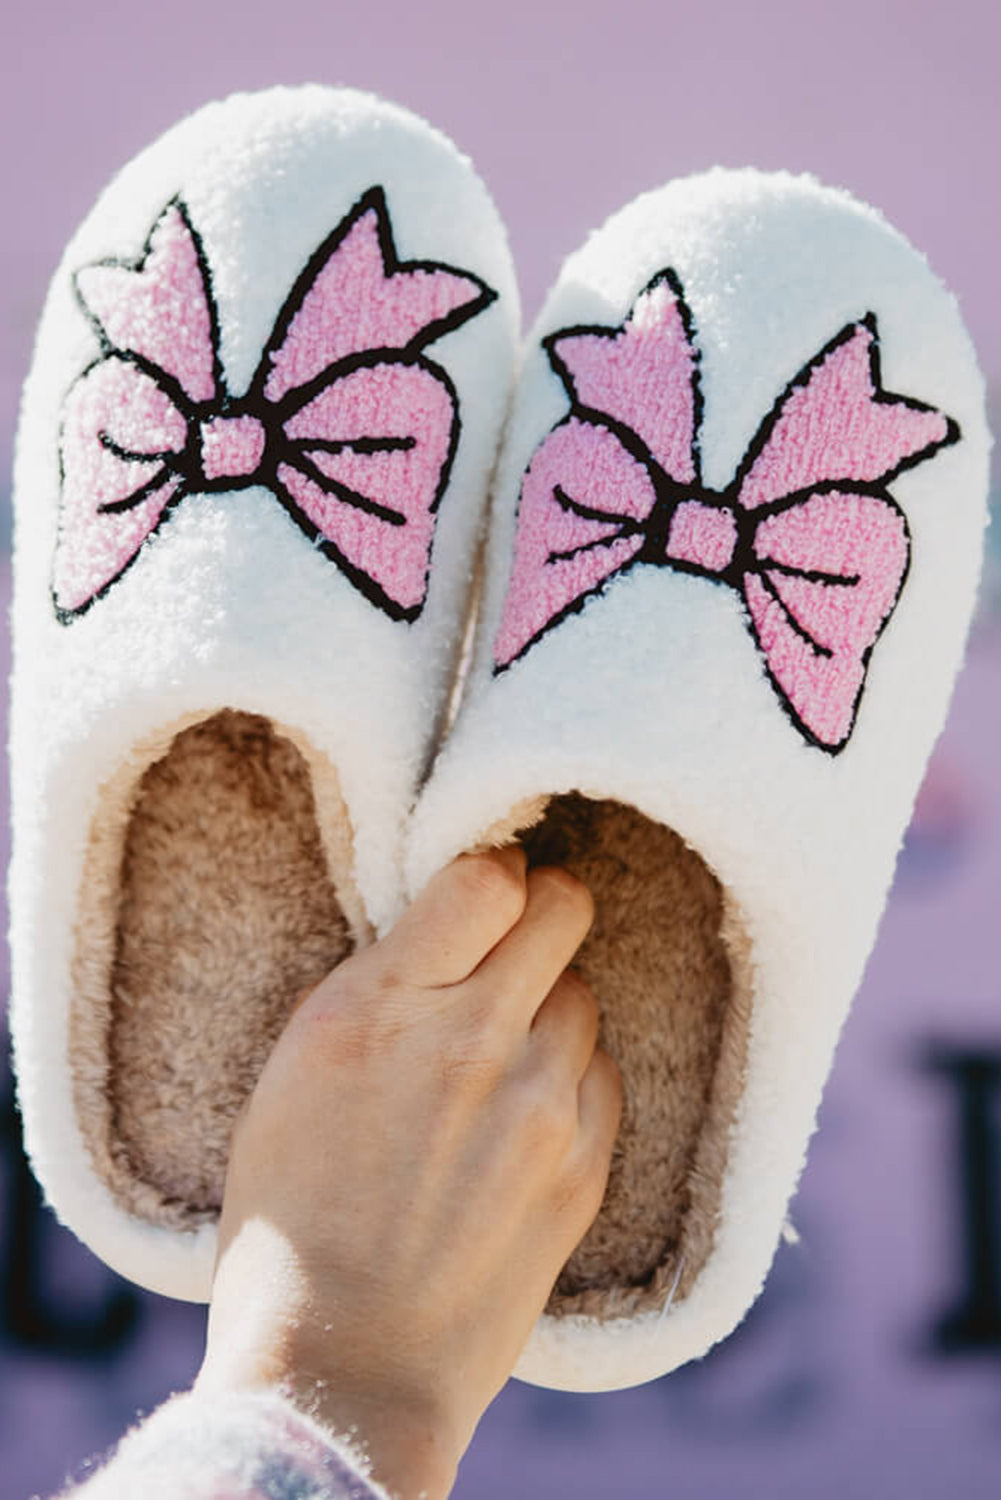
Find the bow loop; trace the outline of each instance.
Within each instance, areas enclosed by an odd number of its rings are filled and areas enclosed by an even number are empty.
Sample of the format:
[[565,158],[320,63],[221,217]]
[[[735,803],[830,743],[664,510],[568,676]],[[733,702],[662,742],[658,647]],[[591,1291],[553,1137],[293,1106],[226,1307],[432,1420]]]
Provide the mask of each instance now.
[[310,260],[288,298],[266,348],[257,377],[269,402],[278,402],[291,391],[305,387],[341,361],[372,351],[389,351],[412,354],[477,313],[495,297],[479,278],[443,265],[420,262],[401,264],[397,258],[383,189],[376,188],[367,193]]
[[641,293],[621,328],[573,328],[544,340],[553,368],[562,380],[576,408],[599,413],[636,435],[665,474],[679,484],[693,484],[698,478],[697,429],[700,406],[697,351],[690,341],[690,320],[674,272],[660,272]]
[[216,358],[217,338],[208,274],[200,243],[181,203],[175,200],[166,207],[152,228],[137,265],[108,261],[83,268],[74,277],[78,296],[100,335],[103,348],[136,354],[173,379],[192,402],[210,402],[216,394],[218,373]]
[[881,388],[876,321],[872,315],[843,329],[790,383],[759,431],[741,467],[738,483],[738,504],[749,510],[829,483],[885,484],[896,474],[926,457],[959,434],[954,423],[940,412],[919,402],[885,393]]

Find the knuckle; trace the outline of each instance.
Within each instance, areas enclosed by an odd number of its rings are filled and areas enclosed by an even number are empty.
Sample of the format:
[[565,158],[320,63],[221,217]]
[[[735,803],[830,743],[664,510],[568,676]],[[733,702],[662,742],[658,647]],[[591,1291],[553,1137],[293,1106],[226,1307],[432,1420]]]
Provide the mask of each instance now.
[[574,1212],[590,1224],[598,1214],[605,1195],[608,1175],[607,1164],[580,1154],[574,1156],[566,1165],[555,1192],[557,1210],[561,1212]]
[[[550,1033],[549,1048],[563,1053],[568,1045],[579,1037],[589,1039],[592,1052],[599,1033],[600,1015],[597,998],[588,983],[571,970],[566,970],[543,1003],[546,1025],[541,1029],[540,1045],[545,1045],[544,1037]],[[574,1046],[572,1050],[575,1056],[578,1049]]]
[[560,986],[565,995],[567,1004],[577,1013],[582,1014],[585,1019],[596,1026],[599,1018],[599,1004],[594,991],[588,982],[575,969],[567,969],[561,977]]
[[525,905],[526,893],[524,874],[514,865],[498,858],[496,853],[488,852],[462,855],[457,862],[456,874],[469,898],[478,904],[483,904],[507,918],[512,925],[521,915]]
[[377,1039],[370,1023],[356,1014],[352,1016],[341,1010],[334,1008],[318,1019],[318,1029],[324,1058],[328,1065],[358,1065],[370,1059],[376,1050]]
[[543,1067],[538,1067],[522,1081],[518,1104],[521,1128],[532,1151],[565,1152],[576,1129],[576,1091],[571,1091],[565,1080],[554,1077],[551,1071]]
[[505,1061],[495,1024],[486,1007],[478,1007],[452,1029],[440,1049],[440,1063],[442,1076],[448,1085],[478,1092],[494,1088],[503,1074]]
[[610,1156],[606,1153],[600,1152],[582,1160],[581,1164],[576,1169],[576,1197],[589,1224],[594,1221],[601,1209],[607,1193],[610,1171]]
[[324,1058],[330,1064],[358,1064],[392,1050],[406,1024],[406,1008],[401,1002],[401,991],[396,981],[382,975],[372,975],[363,986],[350,982],[334,986],[323,1001],[310,1015],[313,1040],[321,1047]]
[[619,1119],[623,1105],[624,1091],[621,1071],[617,1063],[602,1046],[596,1045],[588,1066],[585,1078],[594,1105],[604,1113]]
[[457,1049],[448,1049],[441,1054],[439,1062],[439,1077],[445,1091],[449,1095],[470,1097],[478,1100],[489,1096],[496,1088],[503,1071],[495,1059],[474,1052]]
[[511,1046],[510,1028],[495,995],[488,994],[472,1000],[465,1014],[463,1025],[468,1044],[475,1049],[499,1060],[507,1056]]
[[598,1069],[603,1088],[608,1100],[616,1106],[616,1111],[621,1112],[624,1091],[621,1071],[617,1062],[605,1049],[598,1047],[594,1055],[594,1062]]
[[594,915],[594,900],[587,886],[567,870],[558,866],[542,866],[533,871],[531,877],[538,891],[543,892],[550,901],[557,903],[571,914],[589,925]]
[[585,1075],[581,1098],[582,1116],[586,1115],[589,1131],[594,1136],[597,1152],[610,1157],[622,1123],[624,1110],[624,1090],[620,1069],[608,1053],[598,1046],[594,1052]]
[[400,961],[401,956],[395,945],[382,945],[364,954],[355,955],[356,959],[365,958],[367,962],[358,963],[349,971],[346,965],[337,976],[348,982],[343,985],[344,991],[350,991],[356,1003],[360,1002],[367,1005],[389,1002],[411,988]]

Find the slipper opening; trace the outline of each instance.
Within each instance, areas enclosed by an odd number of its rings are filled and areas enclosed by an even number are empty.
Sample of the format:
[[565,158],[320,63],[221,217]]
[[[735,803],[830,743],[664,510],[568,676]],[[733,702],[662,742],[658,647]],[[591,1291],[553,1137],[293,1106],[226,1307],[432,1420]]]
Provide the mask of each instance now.
[[599,1041],[619,1064],[623,1080],[623,1114],[602,1209],[558,1278],[546,1310],[551,1315],[629,1316],[685,1299],[712,1250],[732,1125],[743,1084],[751,1001],[749,946],[721,885],[701,857],[674,832],[627,805],[573,793],[557,796],[533,810],[539,821],[519,833],[531,865],[560,864],[584,880],[595,898],[596,920],[573,965],[595,990],[601,1010]]
[[261,716],[228,708],[164,735],[137,782],[134,762],[103,788],[91,832],[75,937],[70,1040],[76,1117],[97,1172],[125,1211],[161,1227],[184,1230],[217,1217],[221,1205],[231,1129],[297,999],[371,936],[351,876],[351,831],[334,768],[302,738]]

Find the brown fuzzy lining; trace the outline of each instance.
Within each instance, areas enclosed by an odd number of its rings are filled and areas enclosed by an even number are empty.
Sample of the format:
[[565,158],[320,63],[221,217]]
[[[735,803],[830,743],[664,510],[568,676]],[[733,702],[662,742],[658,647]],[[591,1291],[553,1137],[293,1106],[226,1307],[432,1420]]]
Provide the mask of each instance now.
[[560,1274],[545,1310],[552,1315],[629,1316],[687,1296],[712,1249],[731,1129],[743,1083],[751,1004],[750,947],[721,887],[702,859],[673,832],[628,806],[575,793],[523,806],[504,823],[507,832],[516,818],[531,864],[560,864],[579,876],[594,894],[597,917],[573,965],[594,988],[601,1010],[599,1042],[618,1062],[623,1078],[623,1114],[604,1201],[598,1216]]
[[70,1040],[77,1118],[96,1170],[124,1209],[160,1226],[183,1230],[218,1216],[232,1126],[295,1000],[372,935],[352,879],[351,830],[333,766],[298,734],[256,715],[226,709],[210,717],[191,715],[134,750],[132,760],[101,790],[86,857],[75,938]]

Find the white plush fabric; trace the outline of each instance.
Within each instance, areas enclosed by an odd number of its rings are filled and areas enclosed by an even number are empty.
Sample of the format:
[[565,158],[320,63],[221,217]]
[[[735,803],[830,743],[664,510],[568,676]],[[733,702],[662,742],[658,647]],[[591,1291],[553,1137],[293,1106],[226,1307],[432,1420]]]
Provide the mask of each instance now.
[[[902,835],[961,660],[980,567],[989,453],[982,380],[955,302],[923,260],[877,212],[806,177],[717,170],[644,195],[614,217],[567,262],[531,334],[496,484],[485,596],[476,650],[459,717],[415,813],[408,851],[409,891],[414,895],[440,865],[475,842],[521,798],[572,790],[623,800],[676,830],[700,853],[734,900],[753,943],[754,1006],[745,1089],[733,1135],[714,1249],[690,1295],[666,1311],[609,1322],[542,1315],[514,1372],[524,1380],[561,1389],[606,1390],[645,1381],[701,1354],[734,1328],[763,1284],[799,1173],[839,1031],[871,948]],[[617,326],[653,274],[670,265],[681,279],[701,350],[703,480],[721,490],[786,383],[847,323],[877,313],[884,387],[940,408],[960,423],[963,440],[895,478],[887,487],[910,521],[911,570],[895,613],[875,647],[854,735],[836,757],[807,744],[783,713],[753,644],[736,591],[672,570],[639,565],[550,632],[500,676],[492,678],[490,656],[507,582],[521,476],[541,439],[568,411],[568,398],[539,345],[543,335],[578,324]]]
[[387,1491],[371,1477],[371,1463],[354,1439],[334,1433],[304,1411],[281,1389],[236,1392],[201,1388],[173,1396],[123,1437],[112,1456],[88,1478],[85,1474],[79,1486],[62,1491],[57,1500],[117,1500],[140,1495],[146,1500],[214,1500],[306,1500],[388,1500]]
[[[231,97],[184,120],[116,175],[71,242],[51,284],[24,398],[15,471],[12,760],[13,856],[9,879],[13,973],[12,1031],[28,1152],[56,1212],[115,1268],[143,1283],[182,1297],[206,1298],[211,1278],[215,1230],[179,1236],[126,1217],[92,1173],[73,1113],[67,1052],[71,941],[84,849],[99,789],[144,737],[187,714],[229,707],[265,714],[300,731],[330,758],[338,773],[355,834],[356,883],[373,924],[385,924],[401,904],[401,833],[428,758],[454,666],[486,491],[509,387],[519,324],[517,293],[506,238],[492,201],[468,162],[446,138],[412,114],[363,93],[310,86]],[[62,397],[99,350],[94,333],[72,294],[71,273],[104,258],[135,259],[165,203],[181,192],[212,268],[221,332],[221,356],[230,391],[245,391],[282,305],[303,265],[365,191],[378,183],[385,189],[399,259],[440,261],[480,277],[499,295],[487,309],[428,347],[458,390],[462,430],[449,485],[439,509],[427,602],[415,623],[393,622],[318,553],[265,488],[187,497],[125,575],[86,613],[65,626],[56,620],[49,592],[59,501],[58,436]]]

